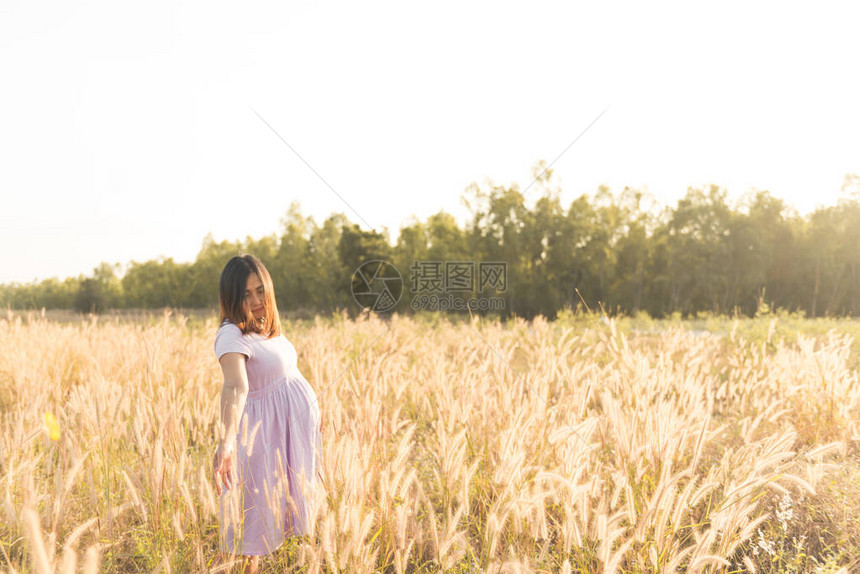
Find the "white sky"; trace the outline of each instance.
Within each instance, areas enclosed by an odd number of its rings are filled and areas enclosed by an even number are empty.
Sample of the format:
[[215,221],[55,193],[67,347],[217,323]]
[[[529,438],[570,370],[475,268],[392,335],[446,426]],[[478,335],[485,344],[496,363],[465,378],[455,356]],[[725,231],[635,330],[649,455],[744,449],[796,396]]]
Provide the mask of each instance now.
[[[719,2],[706,9],[688,3],[504,2],[280,2],[260,4],[161,2],[5,2],[0,10],[0,283],[87,274],[102,261],[126,264],[165,256],[192,262],[209,231],[219,240],[271,234],[294,199],[319,223],[335,211],[366,228],[388,226],[393,240],[412,214],[423,220],[443,208],[465,221],[460,196],[470,182],[529,185],[532,166],[541,158],[550,163],[603,109],[610,108],[554,165],[565,209],[574,198],[605,183],[618,193],[625,186],[647,186],[663,205],[673,205],[690,186],[714,183],[727,187],[733,199],[751,188],[768,189],[803,213],[836,202],[846,173],[860,173],[859,10],[848,3],[792,7],[785,3]],[[256,110],[360,215],[356,215],[251,110]],[[532,201],[541,194],[533,187],[526,195]]]

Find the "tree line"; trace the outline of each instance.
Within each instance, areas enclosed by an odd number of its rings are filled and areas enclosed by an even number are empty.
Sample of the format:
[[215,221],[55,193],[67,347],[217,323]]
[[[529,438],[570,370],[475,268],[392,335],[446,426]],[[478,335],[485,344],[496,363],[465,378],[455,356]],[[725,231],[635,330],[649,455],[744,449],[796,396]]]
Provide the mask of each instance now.
[[860,249],[860,196],[857,176],[848,176],[838,205],[819,208],[804,217],[767,191],[751,191],[733,203],[721,186],[690,187],[674,207],[660,207],[649,192],[629,187],[616,194],[603,185],[593,194],[583,194],[565,208],[560,201],[560,188],[551,186],[551,172],[541,163],[534,171],[537,183],[522,193],[518,186],[469,186],[461,197],[471,216],[463,227],[445,210],[401,228],[395,243],[383,232],[362,230],[342,213],[333,214],[320,224],[303,214],[295,201],[281,220],[278,232],[259,238],[217,242],[208,234],[194,263],[179,263],[170,258],[130,263],[123,274],[118,264],[101,263],[90,276],[0,285],[0,305],[17,309],[62,308],[93,312],[127,308],[217,308],[219,273],[231,256],[250,252],[261,259],[271,271],[280,310],[312,314],[359,310],[350,289],[354,271],[365,261],[382,260],[392,263],[403,277],[403,292],[394,310],[409,314],[414,293],[409,290],[414,261],[469,262],[504,262],[506,276],[504,285],[478,291],[478,285],[456,291],[459,298],[496,298],[504,303],[497,315],[531,318],[539,314],[551,319],[563,308],[602,308],[610,314],[646,312],[654,318],[676,313],[686,316],[702,311],[750,316],[764,308],[803,312],[807,317],[860,315]]

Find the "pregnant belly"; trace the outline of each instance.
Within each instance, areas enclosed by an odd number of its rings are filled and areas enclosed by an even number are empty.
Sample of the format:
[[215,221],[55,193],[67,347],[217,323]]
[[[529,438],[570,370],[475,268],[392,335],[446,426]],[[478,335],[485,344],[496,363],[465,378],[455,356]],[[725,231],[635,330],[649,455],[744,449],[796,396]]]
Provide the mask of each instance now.
[[291,393],[296,400],[294,404],[298,411],[296,414],[300,420],[305,420],[308,416],[312,425],[318,427],[320,420],[320,408],[318,398],[312,387],[300,373],[293,375],[290,380]]

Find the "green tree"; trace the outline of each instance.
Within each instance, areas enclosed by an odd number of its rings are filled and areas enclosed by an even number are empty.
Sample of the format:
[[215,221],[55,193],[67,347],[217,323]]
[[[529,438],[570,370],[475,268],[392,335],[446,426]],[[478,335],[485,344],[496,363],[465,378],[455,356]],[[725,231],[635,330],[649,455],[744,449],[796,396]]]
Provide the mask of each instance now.
[[293,202],[287,213],[281,220],[280,242],[272,271],[279,307],[284,310],[296,310],[300,308],[313,306],[311,294],[308,288],[308,283],[312,270],[310,247],[311,237],[318,231],[312,218],[302,216],[299,202]]
[[655,210],[656,200],[646,191],[625,187],[616,204],[617,216],[613,250],[615,257],[615,267],[614,280],[610,288],[610,301],[621,306],[626,311],[636,312],[645,306],[647,275],[651,269],[653,244],[652,237],[657,221]]
[[427,261],[431,260],[428,247],[430,241],[428,228],[429,224],[422,223],[417,220],[401,228],[399,234],[397,242],[392,252],[393,262],[403,281],[403,290],[402,295],[394,310],[400,313],[409,313],[412,298],[420,294],[411,290],[411,279],[414,273],[413,266],[416,261]]
[[204,239],[196,258],[189,271],[190,281],[188,296],[190,306],[197,308],[217,309],[219,305],[219,285],[220,275],[229,259],[242,253],[243,249],[240,243],[227,241],[215,242],[212,233],[208,233]]
[[697,310],[726,311],[720,308],[720,296],[727,288],[727,270],[730,264],[731,256],[727,239],[730,233],[730,209],[726,201],[726,190],[712,184],[708,189],[690,188],[684,198],[680,200],[668,224],[668,252],[670,264],[670,289],[669,310],[689,314]]
[[[308,307],[329,314],[353,304],[351,293],[342,287],[347,284],[343,278],[348,274],[340,259],[339,250],[343,228],[349,224],[348,220],[342,212],[328,217],[321,226],[312,232],[308,245],[308,270],[305,282],[309,295]],[[334,286],[340,285],[339,289]]]
[[[343,226],[338,249],[338,255],[344,271],[347,271],[339,278],[335,278],[334,283],[331,287],[346,297],[352,298],[351,290],[353,274],[366,262],[377,260],[392,262],[392,248],[383,234],[375,231],[364,231],[356,224]],[[357,315],[361,310],[353,300],[347,307],[351,316]]]
[[505,293],[488,293],[487,296],[501,296],[504,300],[504,310],[500,316],[504,320],[513,315],[523,316],[528,313],[527,293],[519,293],[527,284],[528,278],[521,258],[525,258],[523,232],[528,216],[524,198],[516,183],[510,187],[494,186],[486,193],[474,184],[466,190],[462,200],[470,210],[472,222],[467,244],[474,259],[489,262],[504,262],[507,270],[507,287]]
[[75,310],[82,313],[101,313],[105,308],[105,303],[106,299],[103,284],[97,280],[92,278],[87,278],[82,281],[77,294],[75,298],[74,305]]
[[192,284],[191,264],[178,264],[171,258],[141,263],[133,262],[121,282],[123,290],[126,294],[128,306],[141,308],[180,307],[187,306],[189,299],[187,287]]

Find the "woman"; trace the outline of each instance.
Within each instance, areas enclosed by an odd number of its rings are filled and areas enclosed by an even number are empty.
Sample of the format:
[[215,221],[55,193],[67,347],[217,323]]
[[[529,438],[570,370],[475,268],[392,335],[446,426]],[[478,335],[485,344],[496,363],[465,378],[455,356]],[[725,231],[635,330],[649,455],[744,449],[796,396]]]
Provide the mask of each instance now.
[[260,260],[252,255],[234,256],[224,267],[219,281],[220,326],[215,338],[214,349],[225,377],[221,395],[222,439],[215,452],[213,463],[216,490],[221,498],[221,525],[222,551],[245,556],[246,572],[257,572],[259,556],[275,551],[287,536],[311,534],[314,498],[322,458],[321,414],[315,393],[297,367],[297,352],[282,332],[270,274]]

